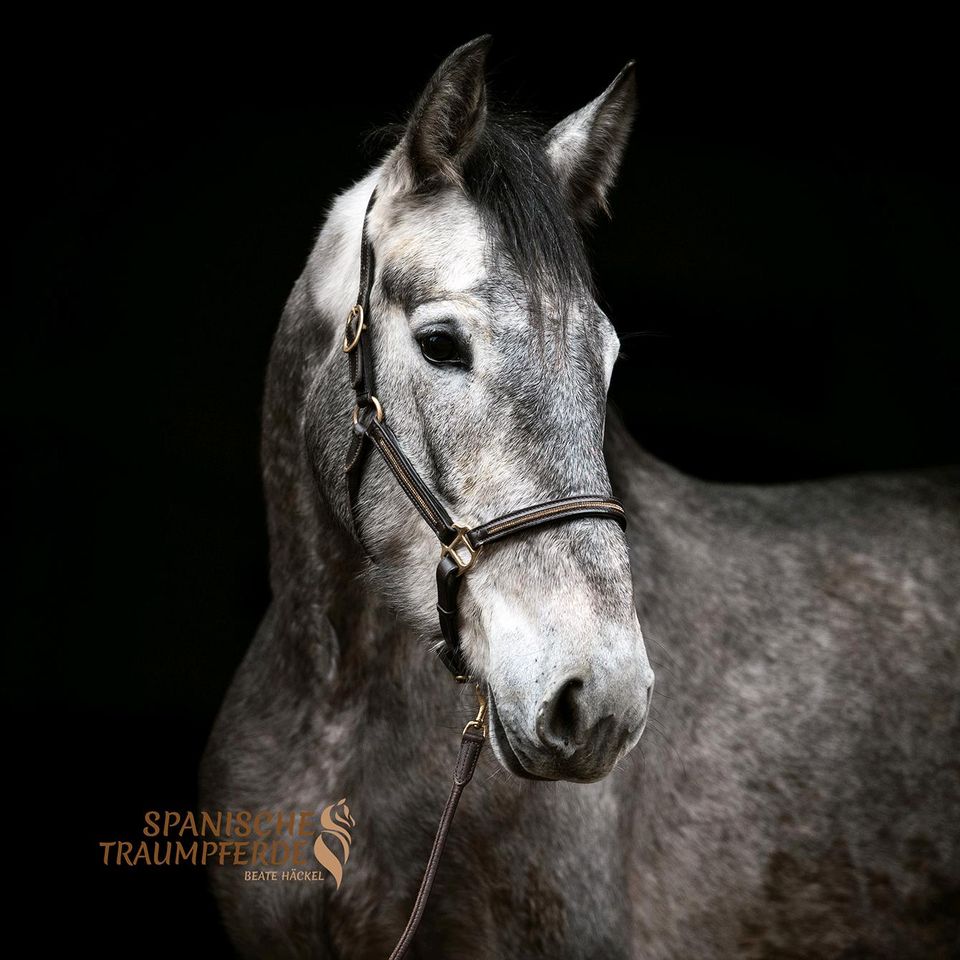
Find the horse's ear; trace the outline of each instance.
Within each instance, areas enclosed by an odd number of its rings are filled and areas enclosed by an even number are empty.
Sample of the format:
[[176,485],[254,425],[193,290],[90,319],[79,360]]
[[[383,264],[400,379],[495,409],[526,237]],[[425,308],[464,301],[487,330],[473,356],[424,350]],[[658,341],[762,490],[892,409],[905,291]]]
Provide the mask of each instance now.
[[606,198],[617,174],[628,139],[636,107],[636,86],[634,64],[631,60],[601,95],[560,122],[545,134],[544,146],[551,167],[557,176],[572,213],[581,222],[588,222],[598,209],[608,214]]
[[433,181],[459,183],[462,163],[479,136],[486,118],[486,101],[485,59],[492,37],[485,35],[464,44],[448,56],[428,83],[410,117],[400,148],[400,162],[415,188]]

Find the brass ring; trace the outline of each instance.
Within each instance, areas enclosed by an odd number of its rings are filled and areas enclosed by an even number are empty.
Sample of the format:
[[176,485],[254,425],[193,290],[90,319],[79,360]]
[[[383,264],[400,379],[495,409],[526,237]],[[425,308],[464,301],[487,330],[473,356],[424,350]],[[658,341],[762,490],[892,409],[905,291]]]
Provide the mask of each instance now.
[[356,331],[351,341],[349,338],[349,333],[345,334],[342,349],[344,353],[350,353],[358,345],[363,331],[366,327],[364,320],[364,315],[363,306],[356,304],[349,310],[347,321],[347,330],[349,331],[352,323],[356,322]]
[[[384,418],[384,412],[381,404],[377,397],[371,394],[370,401],[374,408],[377,421],[382,422]],[[354,409],[352,419],[353,424],[355,425],[359,422],[360,406],[358,403]]]

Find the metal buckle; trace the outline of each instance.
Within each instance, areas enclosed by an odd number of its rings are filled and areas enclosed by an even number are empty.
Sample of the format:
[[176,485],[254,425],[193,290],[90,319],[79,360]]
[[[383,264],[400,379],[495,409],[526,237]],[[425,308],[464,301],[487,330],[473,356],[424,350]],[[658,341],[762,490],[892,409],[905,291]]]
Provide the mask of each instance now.
[[486,718],[487,704],[486,699],[482,692],[479,684],[475,684],[475,690],[478,706],[478,712],[476,717],[468,722],[464,728],[463,735],[471,728],[478,729],[482,736],[486,737]]
[[[376,418],[378,422],[384,421],[384,412],[381,403],[375,395],[370,395],[370,402],[374,408]],[[354,426],[358,424],[361,409],[360,405],[356,404],[353,411],[352,420]]]
[[[481,549],[473,546],[469,539],[470,527],[454,524],[454,528],[458,531],[456,536],[449,544],[441,543],[441,559],[445,556],[450,557],[458,567],[458,575],[462,575],[472,567]],[[467,552],[469,558],[465,560],[458,552],[458,548],[464,548]]]
[[[344,338],[342,349],[344,353],[349,353],[353,351],[359,343],[362,332],[365,328],[363,307],[359,304],[355,304],[348,313],[346,324],[346,332]],[[356,322],[356,332],[353,334],[352,325]]]

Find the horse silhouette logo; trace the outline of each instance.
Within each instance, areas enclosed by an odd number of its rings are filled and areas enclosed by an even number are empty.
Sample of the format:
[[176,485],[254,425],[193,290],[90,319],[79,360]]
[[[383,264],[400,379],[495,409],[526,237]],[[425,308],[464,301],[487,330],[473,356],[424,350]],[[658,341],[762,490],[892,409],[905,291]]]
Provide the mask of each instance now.
[[[322,812],[320,818],[321,828],[314,845],[314,854],[318,862],[332,875],[338,890],[342,882],[343,868],[349,858],[352,839],[349,828],[355,827],[356,823],[346,802],[346,797],[326,807]],[[332,837],[339,845],[341,853],[340,857],[325,843],[325,837]]]

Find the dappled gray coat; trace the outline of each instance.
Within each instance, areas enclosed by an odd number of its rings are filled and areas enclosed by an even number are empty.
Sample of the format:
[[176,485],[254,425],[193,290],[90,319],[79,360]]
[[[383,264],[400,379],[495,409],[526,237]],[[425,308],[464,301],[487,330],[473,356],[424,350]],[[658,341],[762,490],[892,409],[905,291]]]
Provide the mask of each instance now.
[[211,809],[317,810],[346,796],[357,822],[341,888],[330,882],[244,882],[241,868],[214,869],[213,883],[227,931],[244,957],[387,957],[409,913],[449,783],[460,732],[474,704],[436,662],[432,586],[437,545],[375,454],[366,466],[354,530],[342,474],[353,400],[341,347],[346,312],[355,299],[362,214],[374,185],[379,195],[369,226],[379,265],[374,291],[378,393],[394,431],[458,522],[473,523],[526,503],[584,491],[610,489],[627,506],[628,532],[604,520],[580,520],[491,547],[463,584],[463,642],[472,669],[494,698],[491,740],[461,807],[414,952],[424,958],[948,957],[957,949],[960,884],[960,668],[958,664],[960,569],[957,474],[874,475],[771,487],[715,485],[684,476],[642,452],[604,401],[619,341],[591,294],[576,228],[605,202],[633,116],[633,74],[629,66],[601,96],[542,136],[491,114],[486,105],[483,37],[453,53],[428,85],[399,143],[376,168],[337,199],[284,311],[271,354],[264,409],[263,471],[270,527],[272,603],[224,702],[204,758],[201,803]]

